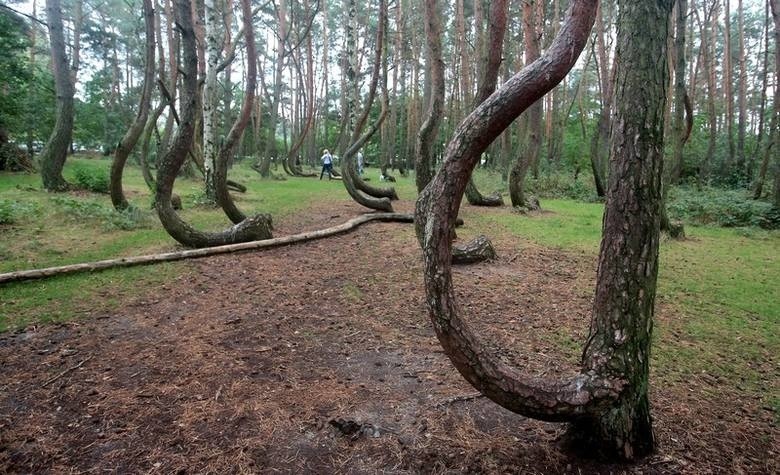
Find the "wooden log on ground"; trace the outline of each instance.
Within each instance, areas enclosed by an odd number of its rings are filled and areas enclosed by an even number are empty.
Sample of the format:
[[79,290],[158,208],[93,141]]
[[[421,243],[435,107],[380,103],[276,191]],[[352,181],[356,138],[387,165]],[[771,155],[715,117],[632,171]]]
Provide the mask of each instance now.
[[0,284],[37,279],[61,275],[102,270],[111,268],[126,267],[181,260],[251,250],[265,249],[325,238],[350,231],[363,224],[375,221],[413,223],[415,217],[411,214],[395,213],[368,213],[352,219],[340,225],[320,230],[301,233],[278,238],[212,247],[179,251],[157,254],[107,260],[48,268],[12,272],[0,274]]

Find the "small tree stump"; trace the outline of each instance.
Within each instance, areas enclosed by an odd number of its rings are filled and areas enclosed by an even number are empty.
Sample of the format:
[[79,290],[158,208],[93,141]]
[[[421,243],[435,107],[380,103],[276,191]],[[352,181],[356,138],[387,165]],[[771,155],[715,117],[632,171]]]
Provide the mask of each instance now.
[[683,223],[679,221],[669,222],[669,227],[667,231],[670,238],[677,240],[684,240],[686,236],[685,237],[685,232]]
[[481,235],[473,240],[462,245],[453,245],[452,258],[452,264],[470,264],[479,262],[488,261],[496,259],[497,255],[490,240],[485,235]]

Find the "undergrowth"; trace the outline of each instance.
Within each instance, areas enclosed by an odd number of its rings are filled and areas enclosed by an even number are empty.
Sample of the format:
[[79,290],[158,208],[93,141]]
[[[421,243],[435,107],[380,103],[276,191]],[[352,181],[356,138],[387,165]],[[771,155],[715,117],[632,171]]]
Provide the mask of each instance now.
[[71,198],[55,196],[50,199],[54,203],[60,208],[60,212],[66,215],[69,219],[76,220],[95,220],[101,222],[105,230],[123,230],[128,231],[138,229],[142,229],[151,227],[151,218],[150,214],[136,207],[130,207],[122,211],[118,211],[95,202],[79,200]]
[[73,171],[76,182],[79,186],[85,189],[96,193],[107,194],[109,191],[109,185],[110,181],[108,171],[104,168],[76,166]]
[[670,188],[668,211],[671,218],[701,225],[715,225],[727,227],[759,226],[772,228],[771,204],[765,202],[751,199],[745,191],[706,187],[700,190],[688,187]]

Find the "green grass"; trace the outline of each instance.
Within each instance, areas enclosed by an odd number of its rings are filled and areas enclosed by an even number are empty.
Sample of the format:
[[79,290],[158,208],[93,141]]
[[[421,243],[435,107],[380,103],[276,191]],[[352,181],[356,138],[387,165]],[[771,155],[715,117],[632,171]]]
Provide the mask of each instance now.
[[[42,192],[39,175],[0,173],[0,200],[17,201],[25,204],[26,212],[11,225],[0,225],[0,272],[38,268],[167,251],[179,247],[162,228],[150,207],[151,194],[144,183],[137,167],[129,166],[126,170],[123,183],[127,199],[148,217],[149,225],[128,231],[110,229],[102,212],[98,216],[86,218],[63,206],[62,202],[91,203],[111,214],[111,203],[107,195],[79,191],[56,195]],[[0,287],[0,332],[34,323],[65,320],[79,316],[84,302],[99,302],[102,309],[111,309],[119,299],[109,296],[137,294],[140,288],[147,288],[187,269],[187,264],[181,264],[112,271],[91,275],[77,275]],[[245,163],[232,168],[230,178],[245,184],[248,193],[236,195],[238,204],[247,214],[258,212],[271,213],[276,221],[316,203],[349,199],[342,182],[289,177],[285,180],[263,180]],[[202,196],[200,181],[179,178],[174,191],[183,197],[183,218],[199,229],[214,231],[223,229],[231,225],[220,209],[196,204]],[[75,169],[109,169],[110,160],[69,157],[64,172],[66,178],[73,180]],[[399,177],[399,188],[412,196],[414,192],[413,180]],[[378,179],[378,170],[369,168],[368,173],[375,183]]]
[[[693,374],[707,373],[713,376],[733,378],[741,388],[751,390],[776,407],[780,396],[776,365],[780,346],[780,232],[748,228],[726,228],[687,226],[688,239],[683,241],[661,240],[657,296],[658,310],[665,318],[656,318],[653,358],[654,377],[663,383],[683,380]],[[603,205],[561,200],[543,200],[544,213],[526,216],[509,212],[493,214],[471,214],[470,219],[476,227],[490,223],[499,224],[517,236],[542,246],[597,255],[600,241]],[[564,338],[558,343],[568,349],[570,342]]]

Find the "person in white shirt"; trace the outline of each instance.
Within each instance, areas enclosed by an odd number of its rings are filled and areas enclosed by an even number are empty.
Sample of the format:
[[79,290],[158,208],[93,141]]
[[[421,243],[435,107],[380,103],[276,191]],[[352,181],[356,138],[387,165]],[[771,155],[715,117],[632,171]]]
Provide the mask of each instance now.
[[323,154],[321,160],[323,164],[320,179],[320,181],[327,170],[329,181],[332,177],[332,173],[333,159],[331,155],[327,149],[323,149]]

